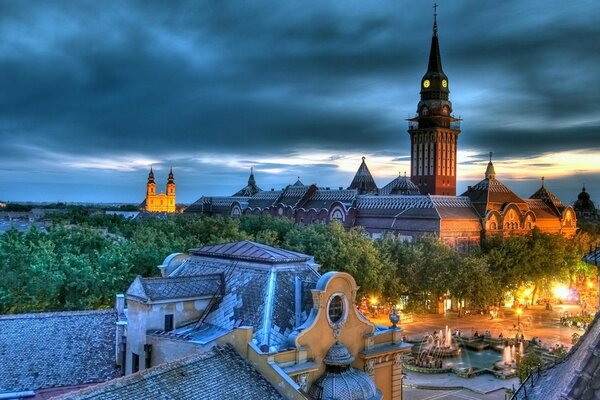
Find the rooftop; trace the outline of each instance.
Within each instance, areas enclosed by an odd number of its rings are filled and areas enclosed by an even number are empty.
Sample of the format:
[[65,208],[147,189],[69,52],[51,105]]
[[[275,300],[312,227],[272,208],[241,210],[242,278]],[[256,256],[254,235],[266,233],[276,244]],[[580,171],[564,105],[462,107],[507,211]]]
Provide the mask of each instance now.
[[307,261],[313,258],[311,256],[288,250],[280,249],[246,240],[246,241],[235,242],[215,245],[190,250],[190,253],[194,255],[250,261],[256,261],[266,263],[293,263]]
[[118,399],[122,400],[155,399],[249,399],[276,400],[284,398],[256,370],[253,366],[236,353],[232,346],[215,347],[211,351],[170,362],[121,378],[58,397],[57,400],[81,400],[88,399],[101,400]]
[[7,315],[0,316],[0,392],[34,390],[45,388],[58,387],[103,382],[118,376],[119,372],[115,358],[115,335],[117,315],[113,309],[112,310],[86,311]]

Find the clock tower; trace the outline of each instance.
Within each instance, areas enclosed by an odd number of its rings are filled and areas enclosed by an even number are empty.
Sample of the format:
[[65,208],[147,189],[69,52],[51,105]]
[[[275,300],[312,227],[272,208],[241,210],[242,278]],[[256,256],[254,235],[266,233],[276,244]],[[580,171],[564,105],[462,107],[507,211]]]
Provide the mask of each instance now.
[[433,33],[427,71],[421,80],[420,101],[417,107],[417,113],[415,117],[410,119],[408,132],[411,138],[411,181],[418,186],[421,194],[448,195],[456,196],[456,153],[458,136],[460,132],[460,119],[452,117],[452,104],[449,100],[449,81],[442,68],[437,31],[437,14],[434,10]]

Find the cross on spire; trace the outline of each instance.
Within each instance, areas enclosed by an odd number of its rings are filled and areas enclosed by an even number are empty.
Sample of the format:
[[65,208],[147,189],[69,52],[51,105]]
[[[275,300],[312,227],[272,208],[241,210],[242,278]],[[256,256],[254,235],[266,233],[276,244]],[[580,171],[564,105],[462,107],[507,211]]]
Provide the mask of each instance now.
[[490,160],[488,161],[492,162],[493,151],[492,153],[490,150],[489,154],[489,158]]
[[545,177],[543,176],[541,177],[542,183],[542,187],[544,187],[544,185]]

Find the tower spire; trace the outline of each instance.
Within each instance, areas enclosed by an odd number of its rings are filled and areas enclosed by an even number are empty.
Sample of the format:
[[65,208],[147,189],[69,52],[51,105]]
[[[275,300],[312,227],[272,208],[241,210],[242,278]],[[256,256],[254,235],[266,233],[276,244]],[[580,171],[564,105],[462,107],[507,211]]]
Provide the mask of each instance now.
[[438,7],[437,3],[434,3],[433,8],[434,12],[433,13],[434,18],[433,31],[433,36],[437,36],[437,7]]
[[492,162],[492,158],[493,152],[489,152],[490,160],[486,169],[485,174],[485,179],[492,180],[494,180],[496,176],[495,170]]

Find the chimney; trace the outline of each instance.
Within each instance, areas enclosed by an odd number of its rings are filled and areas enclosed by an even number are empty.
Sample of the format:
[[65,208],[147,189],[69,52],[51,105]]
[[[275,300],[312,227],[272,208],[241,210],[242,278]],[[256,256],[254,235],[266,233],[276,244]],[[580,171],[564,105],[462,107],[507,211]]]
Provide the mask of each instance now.
[[297,276],[295,276],[295,293],[294,291],[295,299],[294,297],[295,303],[295,327],[299,327],[302,321],[301,317],[302,309],[302,286],[303,288],[302,280]]
[[125,303],[125,299],[123,294],[117,294],[116,296],[115,307],[119,317],[124,314]]

